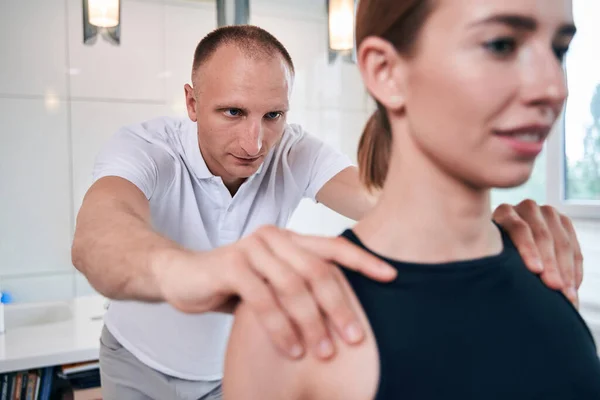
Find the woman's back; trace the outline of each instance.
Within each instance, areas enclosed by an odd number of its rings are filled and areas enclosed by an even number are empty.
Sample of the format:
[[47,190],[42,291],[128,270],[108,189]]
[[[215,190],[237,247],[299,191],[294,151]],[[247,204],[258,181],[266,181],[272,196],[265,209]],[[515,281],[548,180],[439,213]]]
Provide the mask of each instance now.
[[[351,271],[343,270],[369,320],[377,345],[380,363],[380,379],[376,399],[440,399],[445,398],[468,399],[600,399],[600,363],[594,341],[585,323],[571,304],[561,293],[551,290],[525,267],[519,254],[506,235],[503,235],[504,249],[499,255],[471,261],[442,264],[411,264],[384,259],[399,270],[398,278],[391,284],[382,285]],[[348,229],[343,236],[360,246],[364,247],[354,233]]]

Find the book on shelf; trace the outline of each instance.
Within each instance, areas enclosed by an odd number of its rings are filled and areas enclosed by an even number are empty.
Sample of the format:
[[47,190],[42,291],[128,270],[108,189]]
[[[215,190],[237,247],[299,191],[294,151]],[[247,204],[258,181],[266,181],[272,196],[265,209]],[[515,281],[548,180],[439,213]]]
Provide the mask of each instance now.
[[50,397],[54,376],[52,367],[28,370],[11,372],[0,375],[0,400],[51,400]]
[[73,390],[81,390],[97,388],[101,386],[99,366],[99,362],[97,361],[91,361],[73,364],[68,364],[62,365],[59,369],[58,376],[67,381]]
[[99,369],[99,363],[96,359],[96,361],[91,361],[75,363],[62,365],[61,368],[62,373],[68,376],[69,375],[77,373],[82,372]]
[[0,400],[57,400],[61,399],[84,400],[101,400],[99,362],[95,361],[67,364],[42,368],[9,372],[0,375]]

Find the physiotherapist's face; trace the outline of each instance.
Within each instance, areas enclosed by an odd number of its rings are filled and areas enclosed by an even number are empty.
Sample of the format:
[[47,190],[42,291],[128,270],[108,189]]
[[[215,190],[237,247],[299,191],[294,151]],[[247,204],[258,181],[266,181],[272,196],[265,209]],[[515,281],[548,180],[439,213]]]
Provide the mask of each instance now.
[[196,72],[194,79],[194,89],[186,84],[186,100],[189,118],[197,122],[200,149],[209,169],[213,174],[221,177],[225,183],[233,183],[250,176],[256,172],[273,146],[280,140],[285,127],[292,81],[292,74],[284,59],[276,54],[249,56],[234,45],[225,45],[217,50]]

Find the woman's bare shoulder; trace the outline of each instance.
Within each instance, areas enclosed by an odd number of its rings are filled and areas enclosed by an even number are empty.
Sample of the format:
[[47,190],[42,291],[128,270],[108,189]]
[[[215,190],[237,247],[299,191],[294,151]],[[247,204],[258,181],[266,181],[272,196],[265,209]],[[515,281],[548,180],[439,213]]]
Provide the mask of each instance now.
[[343,343],[338,334],[333,332],[333,336],[336,352],[332,359],[325,361],[319,360],[309,353],[300,360],[291,360],[280,354],[273,345],[258,320],[246,305],[241,304],[235,312],[235,319],[227,350],[223,383],[224,400],[252,399],[321,400],[371,400],[375,395],[379,378],[379,363],[376,345],[365,315],[349,285],[345,282],[346,289],[361,319],[368,332],[365,339],[361,344],[352,346]]

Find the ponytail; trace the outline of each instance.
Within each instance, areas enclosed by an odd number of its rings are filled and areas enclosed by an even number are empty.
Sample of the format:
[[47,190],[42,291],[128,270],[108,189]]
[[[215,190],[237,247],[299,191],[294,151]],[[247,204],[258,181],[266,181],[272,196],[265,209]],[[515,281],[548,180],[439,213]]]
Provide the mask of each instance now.
[[369,119],[365,127],[358,146],[358,152],[357,156],[361,181],[370,189],[380,189],[383,187],[388,170],[391,151],[392,139],[390,125],[384,108],[378,102],[378,108]]

